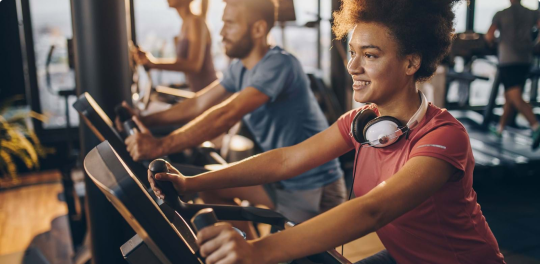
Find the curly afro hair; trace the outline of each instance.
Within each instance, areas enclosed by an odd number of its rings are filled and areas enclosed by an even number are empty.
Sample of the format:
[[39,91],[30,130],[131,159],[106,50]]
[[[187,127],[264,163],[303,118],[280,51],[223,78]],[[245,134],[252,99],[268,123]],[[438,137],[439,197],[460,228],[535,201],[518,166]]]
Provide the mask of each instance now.
[[453,21],[455,17],[453,10],[454,5],[459,2],[469,2],[465,0],[343,0],[341,10],[334,13],[334,22],[333,29],[338,39],[342,38],[360,22],[370,22],[379,23],[389,28],[391,34],[398,43],[400,55],[419,54],[422,59],[422,63],[415,75],[415,81],[426,81],[433,75],[439,63],[449,51],[454,35]]

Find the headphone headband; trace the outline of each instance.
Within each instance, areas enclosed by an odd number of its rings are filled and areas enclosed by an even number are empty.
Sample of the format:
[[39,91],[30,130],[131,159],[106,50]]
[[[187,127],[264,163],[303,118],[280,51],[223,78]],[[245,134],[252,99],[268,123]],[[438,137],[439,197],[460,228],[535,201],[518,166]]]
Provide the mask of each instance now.
[[406,126],[407,127],[409,131],[415,129],[421,121],[425,115],[427,111],[428,107],[428,103],[427,99],[424,94],[420,91],[419,90],[419,95],[421,100],[421,104],[417,111],[416,112],[407,123]]

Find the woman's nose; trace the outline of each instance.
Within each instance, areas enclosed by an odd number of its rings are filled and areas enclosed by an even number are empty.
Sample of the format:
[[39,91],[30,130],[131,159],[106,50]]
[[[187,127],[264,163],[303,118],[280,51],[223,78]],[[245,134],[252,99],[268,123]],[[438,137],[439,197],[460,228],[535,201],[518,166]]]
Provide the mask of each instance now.
[[348,72],[352,75],[356,75],[360,74],[364,72],[364,68],[362,64],[362,60],[360,58],[356,57],[357,58],[351,58],[348,63],[347,68]]

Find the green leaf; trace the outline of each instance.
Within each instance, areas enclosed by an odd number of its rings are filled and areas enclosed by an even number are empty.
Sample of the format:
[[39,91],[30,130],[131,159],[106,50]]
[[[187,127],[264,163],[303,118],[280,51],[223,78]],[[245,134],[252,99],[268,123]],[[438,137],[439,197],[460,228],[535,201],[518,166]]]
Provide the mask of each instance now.
[[0,158],[4,160],[4,164],[6,164],[6,174],[12,178],[15,178],[16,174],[17,174],[16,167],[10,155],[7,153],[3,151],[0,151]]
[[47,154],[54,153],[55,149],[44,147],[37,136],[28,124],[28,118],[34,118],[43,121],[47,120],[47,116],[31,111],[16,111],[7,121],[4,114],[9,110],[11,105],[15,102],[25,98],[22,96],[16,96],[7,100],[0,104],[0,176],[5,175],[16,178],[17,168],[13,160],[15,158],[20,159],[28,169],[39,168],[39,157],[45,157]]

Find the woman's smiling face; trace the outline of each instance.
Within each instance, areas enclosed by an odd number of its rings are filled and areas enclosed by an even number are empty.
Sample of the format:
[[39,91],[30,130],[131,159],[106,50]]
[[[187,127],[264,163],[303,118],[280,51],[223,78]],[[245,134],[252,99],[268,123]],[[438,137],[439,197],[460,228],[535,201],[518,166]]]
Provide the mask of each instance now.
[[381,24],[375,23],[358,23],[354,29],[349,44],[351,58],[347,66],[349,74],[353,77],[354,100],[361,103],[368,103],[383,104],[391,100],[392,96],[398,95],[404,86],[415,77],[411,75],[410,62],[411,56],[400,56],[398,44],[391,34],[388,28]]

